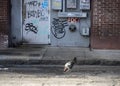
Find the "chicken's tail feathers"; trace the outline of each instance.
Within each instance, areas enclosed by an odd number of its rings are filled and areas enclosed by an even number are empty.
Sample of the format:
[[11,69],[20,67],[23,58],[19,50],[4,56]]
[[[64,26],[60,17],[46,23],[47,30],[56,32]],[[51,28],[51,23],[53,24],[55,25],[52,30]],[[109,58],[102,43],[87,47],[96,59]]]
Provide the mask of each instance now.
[[73,59],[74,64],[75,63],[77,63],[77,58],[75,56]]

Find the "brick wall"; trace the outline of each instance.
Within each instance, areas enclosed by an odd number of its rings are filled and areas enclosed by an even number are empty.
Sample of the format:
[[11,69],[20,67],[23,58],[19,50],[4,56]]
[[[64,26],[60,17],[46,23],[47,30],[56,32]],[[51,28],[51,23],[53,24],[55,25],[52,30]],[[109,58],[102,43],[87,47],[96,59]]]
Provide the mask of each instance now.
[[7,47],[8,43],[7,45],[8,41],[8,32],[9,24],[8,26],[9,22],[9,1],[11,0],[0,0],[0,48],[2,48]]
[[120,49],[120,0],[92,0],[92,22],[91,37],[91,47],[93,48],[97,48],[112,49]]

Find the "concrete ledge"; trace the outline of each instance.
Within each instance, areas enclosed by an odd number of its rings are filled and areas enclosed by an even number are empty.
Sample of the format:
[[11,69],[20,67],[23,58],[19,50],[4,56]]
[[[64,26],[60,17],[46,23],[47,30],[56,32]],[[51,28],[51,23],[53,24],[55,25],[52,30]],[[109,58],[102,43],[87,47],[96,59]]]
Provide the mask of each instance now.
[[[17,60],[19,59],[15,60],[16,59],[12,60],[0,60],[0,65],[63,65],[69,60]],[[114,61],[106,60],[100,59],[102,60],[97,59],[99,60],[93,59],[89,60],[81,60],[77,61],[77,64],[75,65],[102,65],[106,66],[104,65],[109,66],[120,66],[120,61]]]

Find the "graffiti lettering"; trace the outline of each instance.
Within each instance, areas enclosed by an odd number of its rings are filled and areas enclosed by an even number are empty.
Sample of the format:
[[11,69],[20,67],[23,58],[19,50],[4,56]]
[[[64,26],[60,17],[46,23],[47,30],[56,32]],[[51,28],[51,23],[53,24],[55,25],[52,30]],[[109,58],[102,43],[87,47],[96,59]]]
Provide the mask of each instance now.
[[43,2],[36,1],[32,1],[25,3],[29,5],[27,6],[31,6],[36,7],[34,6],[40,7],[41,6],[43,8],[47,8],[48,6],[48,0],[44,0]]
[[44,2],[42,4],[42,8],[47,8],[48,6],[48,0],[44,0]]
[[79,21],[79,19],[77,18],[68,18],[68,22],[71,22],[75,23]]
[[37,27],[34,26],[33,23],[27,23],[25,26],[25,31],[26,29],[27,33],[31,31],[32,32],[36,34],[37,34],[38,30],[37,31]]
[[34,11],[28,11],[28,18],[29,18],[33,17],[38,18],[45,15],[42,11],[43,10],[36,10],[38,11],[32,10]]
[[51,31],[55,38],[56,37],[58,39],[60,39],[64,37],[66,33],[65,27],[68,26],[67,20],[59,19],[54,18],[52,24]]
[[49,15],[48,10],[48,0],[39,1],[35,1],[33,0],[29,2],[26,2],[26,9],[27,7],[26,11],[26,15],[28,19],[32,18],[30,19],[35,18],[40,21],[48,21],[48,13]]
[[42,4],[40,2],[36,1],[33,1],[26,3],[30,6],[38,6],[38,7]]
[[47,21],[48,20],[48,16],[45,16],[46,13],[42,10],[33,11],[35,10],[31,11],[26,12],[28,13],[28,18],[34,17],[35,18],[39,18],[40,22],[42,20]]

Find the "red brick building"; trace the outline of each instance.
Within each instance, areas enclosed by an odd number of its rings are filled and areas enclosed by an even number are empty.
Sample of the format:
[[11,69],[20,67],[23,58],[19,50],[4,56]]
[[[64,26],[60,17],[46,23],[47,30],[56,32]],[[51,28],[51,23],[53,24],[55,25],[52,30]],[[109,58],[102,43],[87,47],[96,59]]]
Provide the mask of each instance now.
[[7,47],[8,43],[8,34],[10,27],[9,28],[10,18],[10,5],[9,7],[10,3],[10,0],[1,0],[0,3],[0,48],[2,48]]
[[120,49],[120,0],[113,0],[115,1],[111,0],[92,0],[92,21],[91,36],[91,47],[94,48],[105,48]]
[[[91,0],[91,23],[90,34],[91,32],[90,38],[90,42],[91,48],[106,49],[120,49],[120,0]],[[10,0],[1,0],[0,3],[0,48],[4,47],[8,45],[7,43],[8,37],[7,37],[10,33],[10,13],[11,15],[10,8],[11,10],[10,4]]]

